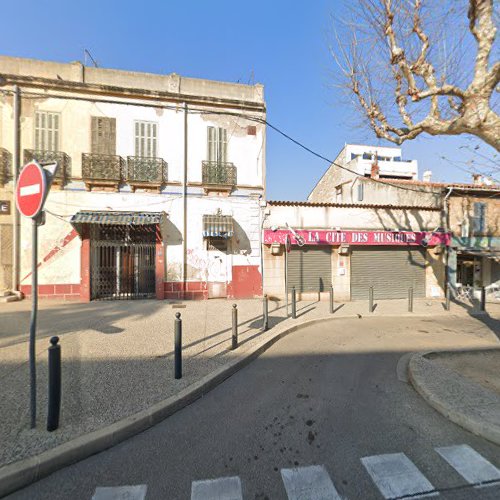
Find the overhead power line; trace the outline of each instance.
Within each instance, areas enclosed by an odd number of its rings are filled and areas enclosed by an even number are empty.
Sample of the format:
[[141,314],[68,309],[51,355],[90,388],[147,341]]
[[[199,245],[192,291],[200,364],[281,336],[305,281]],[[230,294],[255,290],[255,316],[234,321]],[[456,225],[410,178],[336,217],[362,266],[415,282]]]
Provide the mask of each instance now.
[[[400,190],[432,195],[434,193],[397,184],[384,180],[361,176],[358,172],[336,162],[315,151],[297,139],[294,138],[279,128],[263,118],[250,114],[239,112],[212,110],[198,108],[188,107],[188,114],[220,115],[237,117],[263,124],[267,126],[307,152],[331,165],[370,181],[386,186],[390,186]],[[105,103],[145,107],[150,107],[180,111],[179,105],[173,105],[163,104],[126,102],[114,99],[98,99],[87,97],[55,95],[51,94],[36,92],[22,91],[22,95],[47,99],[48,98],[83,101],[95,103]],[[5,89],[0,89],[0,93],[8,94],[12,94],[12,91]],[[254,114],[262,113],[262,111],[255,110]]]

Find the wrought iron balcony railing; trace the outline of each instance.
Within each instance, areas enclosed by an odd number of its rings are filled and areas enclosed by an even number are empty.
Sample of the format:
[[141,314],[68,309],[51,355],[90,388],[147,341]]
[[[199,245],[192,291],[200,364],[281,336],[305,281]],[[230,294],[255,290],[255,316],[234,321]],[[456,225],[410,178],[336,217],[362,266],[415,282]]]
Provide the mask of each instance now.
[[48,163],[56,161],[58,164],[58,168],[54,180],[55,183],[59,182],[63,184],[66,182],[69,163],[69,157],[66,153],[59,151],[50,151],[42,150],[24,149],[24,163],[26,164],[30,161],[35,160],[40,163]]
[[202,161],[202,182],[204,185],[219,186],[235,186],[237,181],[237,171],[235,166],[231,163],[228,162]]
[[124,176],[124,161],[122,157],[116,155],[112,155],[88,153],[82,153],[82,177],[85,182],[103,181],[111,183],[122,183]]
[[10,154],[5,148],[0,148],[0,185],[4,185],[8,181],[11,176],[10,169]]
[[149,157],[127,156],[127,174],[126,178],[127,182],[148,183],[159,185],[164,184],[167,180],[167,172],[168,164],[161,158]]

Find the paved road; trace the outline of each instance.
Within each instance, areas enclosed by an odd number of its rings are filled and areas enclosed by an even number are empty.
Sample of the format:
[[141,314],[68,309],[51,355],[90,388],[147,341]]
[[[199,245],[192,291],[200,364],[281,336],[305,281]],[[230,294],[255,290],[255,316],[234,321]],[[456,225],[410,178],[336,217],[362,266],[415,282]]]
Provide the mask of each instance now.
[[[80,499],[129,498],[166,499],[309,499],[344,498],[355,499],[416,498],[416,494],[433,492],[446,499],[500,499],[500,448],[469,433],[448,421],[428,406],[405,381],[402,356],[408,351],[498,340],[484,324],[474,319],[449,318],[436,323],[429,319],[402,319],[364,318],[343,320],[301,330],[283,339],[255,361],[198,401],[151,429],[109,450],[62,470],[14,495],[9,499]],[[473,485],[490,480],[488,487],[477,488]],[[101,488],[131,486],[136,488],[109,490]]]

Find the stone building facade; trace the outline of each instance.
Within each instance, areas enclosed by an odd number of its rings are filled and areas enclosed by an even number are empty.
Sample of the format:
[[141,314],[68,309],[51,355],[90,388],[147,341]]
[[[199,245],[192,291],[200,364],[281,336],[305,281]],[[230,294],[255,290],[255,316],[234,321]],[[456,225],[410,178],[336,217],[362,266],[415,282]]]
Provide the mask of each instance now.
[[[12,159],[14,141],[13,104],[14,84],[21,90],[21,161],[58,162],[59,170],[46,203],[47,222],[40,230],[39,294],[43,297],[90,299],[153,296],[161,298],[253,297],[261,294],[261,199],[265,196],[266,109],[262,84],[247,85],[190,78],[174,74],[160,75],[90,67],[77,63],[68,64],[0,56],[3,97],[0,101],[0,151]],[[18,285],[25,294],[30,294],[30,224],[22,219],[20,229]],[[12,199],[12,178],[12,174],[1,187],[0,198]],[[0,215],[0,224],[4,224],[12,230],[12,220]],[[13,284],[4,277],[3,288]]]

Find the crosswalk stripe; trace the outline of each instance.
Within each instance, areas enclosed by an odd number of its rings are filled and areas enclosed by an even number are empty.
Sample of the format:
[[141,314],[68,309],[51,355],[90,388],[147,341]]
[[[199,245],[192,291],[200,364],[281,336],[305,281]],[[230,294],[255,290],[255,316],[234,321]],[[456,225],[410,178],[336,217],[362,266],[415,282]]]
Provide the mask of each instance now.
[[147,485],[135,485],[133,486],[105,487],[97,487],[91,500],[145,500],[147,489]]
[[392,454],[384,454],[360,458],[362,463],[385,499],[389,499],[398,498],[407,495],[434,496],[438,495],[433,486],[406,455],[403,453],[396,453]]
[[290,469],[282,469],[281,473],[283,481],[287,494],[289,500],[342,500],[324,466],[309,466]]
[[468,445],[457,445],[453,446],[434,448],[463,478],[471,484],[477,484],[494,481],[500,481],[500,470],[488,461],[481,455]]
[[195,481],[192,483],[191,496],[191,500],[242,500],[242,491],[240,478],[236,476],[209,480]]

